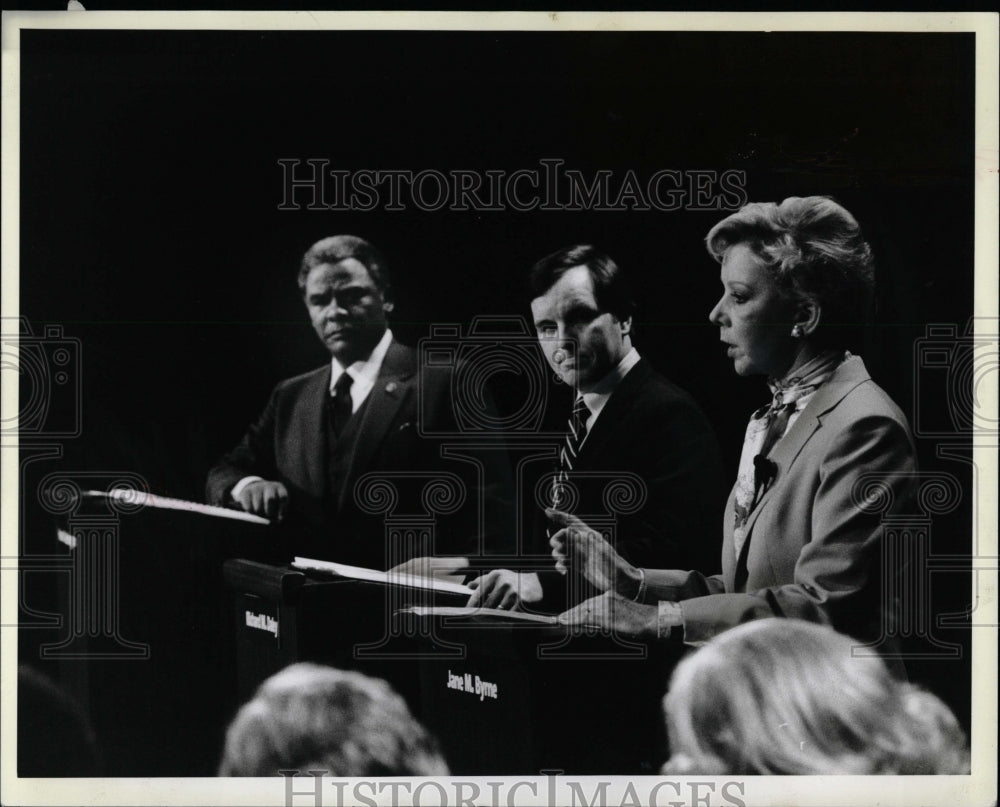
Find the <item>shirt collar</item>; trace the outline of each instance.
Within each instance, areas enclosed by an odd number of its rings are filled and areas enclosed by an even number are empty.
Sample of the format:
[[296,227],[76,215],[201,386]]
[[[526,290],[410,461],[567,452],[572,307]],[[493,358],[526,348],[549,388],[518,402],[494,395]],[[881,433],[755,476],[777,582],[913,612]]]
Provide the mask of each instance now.
[[346,372],[353,378],[355,387],[360,383],[366,388],[370,389],[374,385],[393,337],[391,331],[388,327],[380,340],[366,359],[356,361],[345,369],[336,358],[332,358],[331,367],[330,394],[333,394],[335,384],[341,375]]
[[587,406],[592,416],[598,415],[621,381],[626,375],[640,360],[640,356],[635,348],[631,348],[627,354],[622,358],[618,365],[597,383],[591,391],[582,394],[583,399]]

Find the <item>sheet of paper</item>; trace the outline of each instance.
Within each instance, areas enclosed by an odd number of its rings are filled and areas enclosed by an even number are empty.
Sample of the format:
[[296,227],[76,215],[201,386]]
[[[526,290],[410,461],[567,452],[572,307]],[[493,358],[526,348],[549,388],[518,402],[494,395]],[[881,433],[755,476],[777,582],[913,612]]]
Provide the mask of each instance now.
[[441,606],[416,606],[400,610],[403,613],[411,613],[421,616],[466,617],[486,617],[550,625],[558,624],[556,616],[539,614],[513,610],[505,610],[489,608]]
[[459,594],[471,595],[474,591],[466,585],[417,576],[398,574],[328,561],[299,557],[295,557],[292,566],[304,570],[319,571],[337,576],[368,581],[441,591]]
[[269,519],[242,511],[178,499],[160,496],[139,490],[126,488],[116,488],[109,491],[90,490],[83,492],[83,496],[93,498],[110,498],[131,505],[192,512],[207,516],[224,518],[266,525],[271,523]]

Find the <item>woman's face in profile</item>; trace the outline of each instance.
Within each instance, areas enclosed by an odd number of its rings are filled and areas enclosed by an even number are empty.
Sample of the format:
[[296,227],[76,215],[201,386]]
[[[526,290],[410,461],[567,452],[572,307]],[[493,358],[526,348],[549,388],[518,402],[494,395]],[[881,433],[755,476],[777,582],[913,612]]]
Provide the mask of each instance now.
[[727,347],[727,356],[733,360],[735,372],[741,376],[761,374],[780,379],[791,366],[797,350],[797,341],[791,334],[795,316],[795,305],[782,294],[771,272],[746,244],[737,244],[726,250],[721,270],[721,279],[724,289],[722,297],[709,314],[709,320],[720,328],[720,339]]

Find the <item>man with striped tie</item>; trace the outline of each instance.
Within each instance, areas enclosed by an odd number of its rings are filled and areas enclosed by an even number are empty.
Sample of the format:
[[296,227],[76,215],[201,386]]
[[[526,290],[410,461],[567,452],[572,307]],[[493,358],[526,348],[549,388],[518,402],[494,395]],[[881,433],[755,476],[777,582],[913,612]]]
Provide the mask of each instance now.
[[[537,262],[530,275],[532,315],[542,353],[560,380],[576,393],[558,452],[558,464],[552,477],[550,505],[579,514],[603,511],[616,486],[630,501],[616,503],[610,525],[619,554],[664,564],[683,558],[697,569],[715,569],[719,560],[717,515],[722,487],[718,445],[706,418],[688,394],[656,372],[631,344],[634,304],[623,272],[613,260],[590,245],[576,245],[558,251]],[[556,572],[496,569],[471,581],[471,606],[557,610],[590,594],[581,575],[565,578]],[[540,510],[528,554],[547,554],[547,521]]]

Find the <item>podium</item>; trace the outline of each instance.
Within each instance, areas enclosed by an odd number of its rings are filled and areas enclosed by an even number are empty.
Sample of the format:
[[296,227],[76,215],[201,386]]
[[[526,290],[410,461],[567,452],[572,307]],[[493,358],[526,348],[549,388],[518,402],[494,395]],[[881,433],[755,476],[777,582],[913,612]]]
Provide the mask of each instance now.
[[232,515],[206,506],[155,497],[138,490],[113,487],[103,491],[87,491],[76,477],[49,478],[43,490],[48,511],[55,516],[63,552],[55,607],[61,628],[39,646],[37,667],[48,674],[81,705],[95,732],[103,760],[103,772],[110,776],[213,776],[221,753],[225,727],[238,704],[234,644],[222,577],[223,560],[238,554],[269,560],[281,543],[281,532],[261,519],[246,519],[243,513]]
[[464,657],[457,660],[429,654],[421,660],[421,699],[424,724],[437,736],[454,775],[532,775],[553,771],[581,775],[656,775],[668,753],[661,704],[670,672],[684,651],[682,647],[658,643],[640,644],[605,635],[569,637],[564,627],[431,615],[418,618],[426,624],[421,631],[463,648]]
[[241,702],[246,701],[266,678],[293,662],[310,661],[358,671],[387,680],[406,700],[414,714],[421,717],[419,660],[429,652],[422,641],[435,642],[434,628],[396,611],[407,607],[438,604],[463,605],[468,595],[337,577],[238,558],[225,561],[223,575],[228,590],[235,643],[236,689]]
[[465,605],[468,594],[326,575],[279,565],[283,531],[244,514],[112,489],[92,495],[65,479],[51,481],[50,512],[57,515],[65,551],[57,614],[61,633],[40,647],[43,664],[58,668],[58,683],[81,704],[94,727],[105,760],[104,773],[111,776],[212,776],[221,752],[225,729],[239,705],[269,676],[295,661],[316,661],[385,679],[407,700],[414,714],[437,736],[455,775],[539,773],[545,769],[584,774],[654,774],[665,755],[660,701],[677,649],[623,643],[615,637],[569,637],[560,626],[423,615],[406,609]]
[[452,617],[434,614],[434,606],[463,606],[466,596],[389,584],[322,576],[287,567],[233,558],[224,564],[224,577],[231,596],[239,698],[245,702],[264,679],[291,663],[307,660],[355,670],[387,680],[407,701],[414,715],[436,736],[454,775],[523,775],[556,770],[576,774],[656,774],[667,754],[661,703],[669,673],[683,651],[680,647],[629,642],[613,636],[570,637],[562,626],[471,616]]

